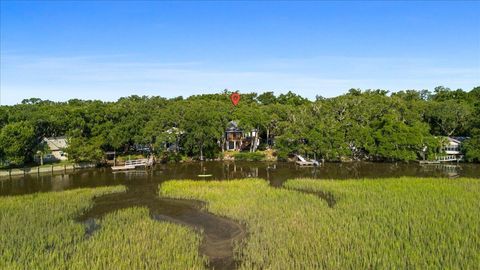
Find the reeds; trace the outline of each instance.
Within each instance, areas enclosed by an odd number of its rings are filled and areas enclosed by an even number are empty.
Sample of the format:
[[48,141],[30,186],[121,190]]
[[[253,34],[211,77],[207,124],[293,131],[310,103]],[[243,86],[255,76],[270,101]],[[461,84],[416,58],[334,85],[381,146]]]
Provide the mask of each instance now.
[[134,269],[203,269],[207,259],[198,254],[198,249],[202,236],[197,234],[190,228],[167,222],[160,222],[150,219],[147,208],[131,208],[112,213],[102,219],[100,225],[101,229],[88,240],[83,242],[77,247],[77,251],[72,258],[72,269],[123,269],[127,270]]
[[[400,178],[390,179],[334,181],[301,179],[287,181],[284,188],[273,188],[264,180],[256,179],[225,181],[169,181],[162,184],[160,190],[162,196],[199,199],[207,202],[208,211],[246,223],[249,234],[243,243],[236,243],[235,257],[244,269],[478,269],[480,262],[480,183],[477,179],[438,179]],[[131,208],[112,213],[97,221],[98,228],[91,236],[85,235],[86,225],[75,221],[75,217],[92,206],[92,198],[107,193],[125,191],[124,187],[105,187],[0,198],[0,269],[203,269],[207,259],[198,253],[202,235],[185,226],[152,220],[146,208]],[[329,193],[334,196],[336,203],[332,209],[321,197],[301,191]]]
[[[271,188],[264,180],[207,181],[170,181],[161,185],[161,194],[168,196],[205,200],[209,211],[245,222],[249,231],[249,236],[245,243],[237,246],[236,256],[242,263],[241,267],[245,269],[394,269],[476,269],[480,263],[480,183],[477,179],[435,179],[402,178],[390,179],[333,181],[300,179],[287,181],[284,189]],[[337,202],[333,208],[328,207],[327,202],[312,194],[306,194],[295,190],[327,192],[333,194]]]
[[0,269],[199,269],[204,268],[205,259],[197,253],[201,237],[190,228],[165,222],[158,222],[151,219],[147,209],[141,208],[132,208],[109,214],[102,219],[96,221],[100,227],[90,236],[85,235],[87,225],[75,221],[76,216],[92,206],[92,198],[107,193],[124,191],[125,187],[110,187],[106,188],[84,189],[0,198]]

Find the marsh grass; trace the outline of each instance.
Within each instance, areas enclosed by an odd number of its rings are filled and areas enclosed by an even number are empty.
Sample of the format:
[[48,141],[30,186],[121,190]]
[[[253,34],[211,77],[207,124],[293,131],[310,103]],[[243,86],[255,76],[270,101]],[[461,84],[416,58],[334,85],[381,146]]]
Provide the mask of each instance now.
[[197,234],[190,228],[167,222],[160,222],[153,220],[149,217],[148,209],[135,207],[108,214],[100,223],[100,230],[87,241],[82,242],[78,247],[72,259],[72,269],[79,269],[195,269],[203,269],[207,259],[197,253],[201,240],[201,235]]
[[[437,179],[399,178],[389,179],[333,181],[301,179],[287,181],[284,189],[271,188],[265,180],[203,181],[170,181],[163,184],[160,193],[165,196],[198,199],[206,201],[208,210],[246,223],[249,233],[245,243],[237,247],[236,256],[242,263],[241,268],[248,269],[387,269],[478,269],[480,262],[480,181],[473,179]],[[337,202],[334,208],[328,207],[327,202],[312,194],[305,194],[295,190],[328,192],[334,196]]]
[[66,268],[65,262],[75,251],[75,246],[83,240],[85,229],[83,225],[74,221],[76,215],[90,207],[92,198],[107,193],[125,191],[124,187],[108,187],[110,188],[83,189],[61,192],[42,193],[22,196],[0,197],[0,269],[47,269],[56,267],[61,268]]
[[150,219],[147,208],[132,208],[112,213],[97,221],[99,228],[90,236],[85,235],[87,225],[74,221],[78,215],[92,206],[94,197],[113,192],[123,192],[125,187],[106,187],[108,188],[85,189],[0,198],[0,269],[163,269],[200,269],[204,268],[205,259],[197,254],[201,236],[188,227],[165,222],[158,222]]
[[[243,269],[476,269],[480,263],[480,183],[477,179],[444,179],[399,178],[391,179],[333,181],[304,179],[288,180],[282,188],[272,188],[265,180],[253,179],[226,181],[169,181],[162,184],[160,190],[162,196],[204,200],[209,212],[235,219],[247,225],[249,236],[236,246],[235,256]],[[98,227],[92,235],[86,235],[87,225],[74,221],[77,216],[93,206],[93,197],[108,193],[125,191],[125,187],[105,187],[0,198],[0,269],[203,269],[207,259],[197,252],[203,236],[189,227],[152,220],[147,209],[135,207],[111,213],[96,222]],[[313,192],[322,192],[334,195],[336,203],[333,209]]]

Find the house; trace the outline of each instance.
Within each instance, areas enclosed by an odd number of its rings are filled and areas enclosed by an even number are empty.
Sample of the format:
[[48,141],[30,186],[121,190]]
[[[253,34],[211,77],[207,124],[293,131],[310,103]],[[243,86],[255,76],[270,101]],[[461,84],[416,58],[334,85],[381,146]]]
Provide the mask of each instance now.
[[465,137],[446,137],[446,142],[442,150],[442,151],[446,154],[438,158],[441,161],[457,161],[462,159],[463,155],[461,151],[461,145],[464,140],[468,138]]
[[132,146],[132,150],[136,152],[150,153],[151,151],[151,147],[147,144],[139,144],[137,143]]
[[67,155],[64,151],[68,146],[67,140],[65,136],[61,136],[59,137],[44,137],[40,143],[46,151],[45,151],[39,155],[35,156],[35,161],[40,163],[52,161],[59,161],[68,159]]
[[253,129],[249,132],[246,132],[242,129],[241,129],[236,121],[230,121],[225,132],[225,138],[224,143],[222,146],[224,150],[229,151],[239,151],[247,149],[251,149],[254,151],[256,150],[259,144],[259,138],[257,129]]
[[185,132],[177,127],[173,127],[165,131],[165,134],[167,134],[168,140],[164,142],[165,149],[170,152],[177,152],[181,150],[180,144],[179,142],[181,137]]

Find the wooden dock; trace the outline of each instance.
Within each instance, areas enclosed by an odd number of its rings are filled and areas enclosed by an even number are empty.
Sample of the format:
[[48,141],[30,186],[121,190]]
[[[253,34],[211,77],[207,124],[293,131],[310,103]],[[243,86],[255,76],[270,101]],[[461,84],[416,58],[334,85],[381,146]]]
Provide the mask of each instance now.
[[149,157],[151,158],[146,159],[142,159],[130,160],[126,161],[124,165],[120,166],[112,166],[112,170],[115,171],[120,171],[133,170],[137,168],[138,167],[149,167],[153,165],[153,156]]
[[463,156],[451,155],[445,155],[447,156],[442,156],[438,157],[434,160],[422,160],[418,162],[421,164],[438,164],[446,162],[459,162],[463,160]]
[[440,161],[436,160],[423,160],[419,161],[419,164],[423,165],[426,164],[440,164]]
[[124,165],[122,166],[113,166],[111,167],[113,171],[119,171],[132,170],[136,168],[135,166],[129,165]]

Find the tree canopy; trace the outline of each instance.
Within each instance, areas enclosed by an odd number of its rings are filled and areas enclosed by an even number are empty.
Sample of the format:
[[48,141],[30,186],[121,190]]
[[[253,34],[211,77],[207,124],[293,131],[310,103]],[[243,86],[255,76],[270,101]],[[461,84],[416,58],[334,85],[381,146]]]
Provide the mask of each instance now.
[[214,158],[221,150],[225,129],[229,121],[236,120],[244,130],[258,129],[262,148],[274,148],[282,159],[293,153],[301,153],[332,161],[346,159],[357,160],[362,159],[380,161],[406,161],[418,159],[421,153],[432,156],[441,150],[441,136],[458,136],[469,137],[463,147],[468,161],[480,162],[480,86],[467,92],[461,89],[454,90],[444,87],[436,87],[433,92],[425,90],[406,90],[393,93],[381,89],[369,90],[351,89],[346,94],[332,98],[317,97],[314,102],[291,92],[277,96],[272,92],[258,93],[243,93],[238,106],[233,106],[229,99],[230,92],[226,90],[220,93],[167,99],[161,97],[133,96],[121,98],[115,102],[73,99],[65,102],[55,102],[33,98],[27,99],[14,106],[0,106],[0,160],[15,165],[22,165],[32,161],[36,146],[43,137],[66,135],[69,143],[68,154],[70,159],[77,161],[102,161],[105,151],[129,152],[139,145],[150,147],[156,155],[163,153],[169,144],[175,143],[180,154],[200,158]]

